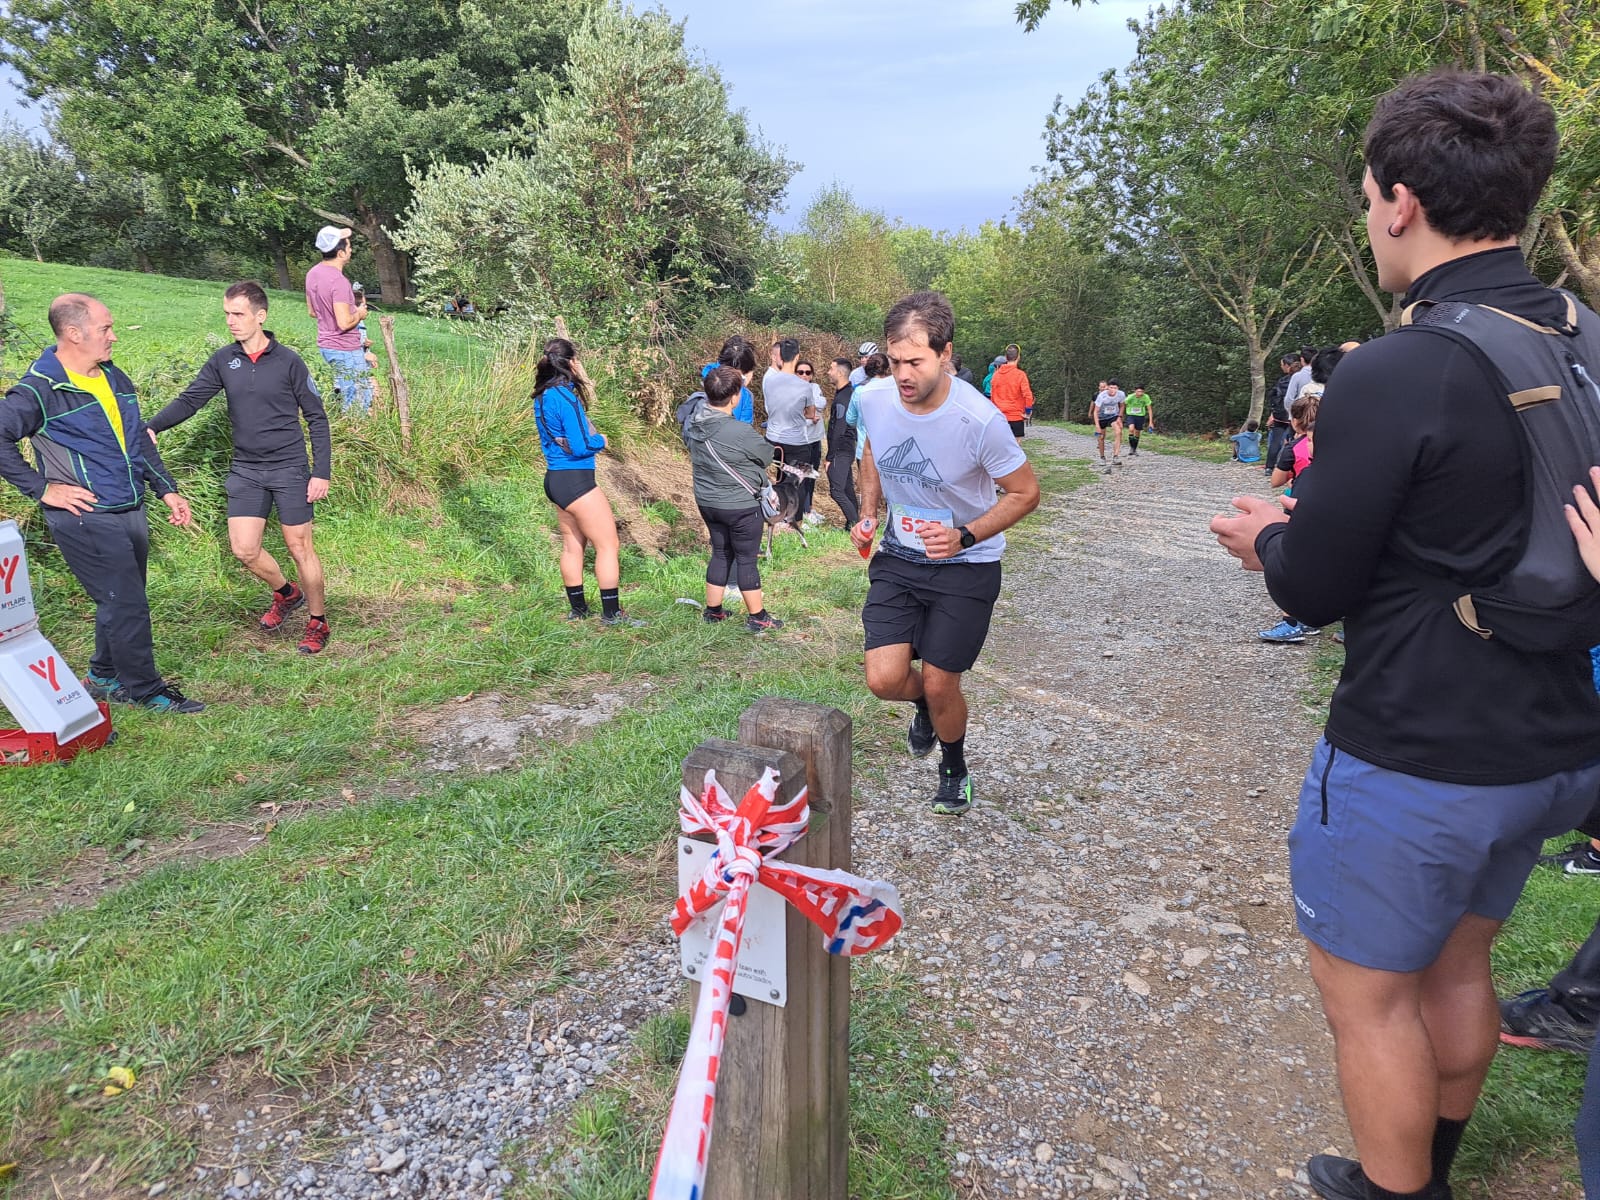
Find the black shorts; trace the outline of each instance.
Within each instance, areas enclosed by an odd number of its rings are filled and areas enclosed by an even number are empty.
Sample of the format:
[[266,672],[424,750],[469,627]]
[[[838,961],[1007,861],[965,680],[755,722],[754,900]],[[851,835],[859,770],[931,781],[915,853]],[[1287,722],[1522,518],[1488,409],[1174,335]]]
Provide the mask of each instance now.
[[1148,415],[1129,415],[1124,418],[1127,427],[1134,431],[1142,431],[1146,427],[1148,420]]
[[564,510],[577,500],[597,488],[596,475],[594,469],[568,469],[564,470],[547,470],[544,479],[544,491],[548,499],[560,509]]
[[1025,436],[1025,422],[1022,420],[1011,420],[1007,422],[1014,437],[1019,439]]
[[1098,418],[1098,421],[1101,432],[1109,431],[1114,426],[1118,424],[1121,420],[1120,416],[1114,415],[1109,417],[1102,415]]
[[284,526],[298,526],[313,522],[313,505],[307,501],[307,487],[310,478],[309,467],[292,465],[286,467],[258,469],[233,467],[225,481],[228,517],[268,519],[276,506],[279,523]]
[[862,615],[867,650],[890,645],[909,644],[913,657],[948,672],[964,672],[974,665],[985,641],[1001,583],[1001,563],[916,563],[879,551],[869,567],[869,589]]

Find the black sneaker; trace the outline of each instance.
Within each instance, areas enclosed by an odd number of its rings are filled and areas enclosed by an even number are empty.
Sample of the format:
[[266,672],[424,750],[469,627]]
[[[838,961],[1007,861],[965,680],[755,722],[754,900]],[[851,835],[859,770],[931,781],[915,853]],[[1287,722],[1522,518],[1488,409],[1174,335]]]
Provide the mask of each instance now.
[[783,628],[784,622],[768,613],[764,612],[758,617],[754,615],[747,616],[746,627],[749,632],[757,634],[777,630]]
[[[1307,1162],[1307,1171],[1313,1190],[1326,1200],[1366,1200],[1367,1194],[1364,1175],[1358,1161],[1333,1155],[1315,1155]],[[1454,1200],[1449,1184],[1431,1184],[1426,1193],[1430,1200]]]
[[705,623],[712,624],[720,623],[729,619],[729,615],[724,608],[712,609],[708,608],[703,610],[702,615],[702,619]]
[[1512,998],[1500,1001],[1501,1025],[1500,1040],[1505,1044],[1527,1048],[1568,1051],[1588,1055],[1594,1046],[1597,1027],[1579,1020],[1551,998],[1547,989],[1539,988],[1523,992]]
[[921,708],[914,708],[914,713],[907,732],[907,751],[914,757],[925,757],[932,751],[937,743],[937,736],[931,721],[931,716]]
[[202,702],[186,697],[174,685],[166,684],[154,694],[141,700],[134,700],[124,686],[110,697],[117,703],[127,703],[161,713],[191,714],[202,712],[206,707]]
[[1538,861],[1542,864],[1558,866],[1564,873],[1576,875],[1600,875],[1600,854],[1596,854],[1590,841],[1584,840],[1570,844],[1562,851],[1555,854],[1541,856]]
[[114,676],[100,676],[92,670],[82,677],[82,681],[91,698],[96,701],[110,701],[115,693],[121,689],[121,682]]
[[970,773],[957,776],[941,774],[938,789],[931,803],[932,811],[938,815],[959,815],[967,811],[973,803],[974,795],[972,777]]

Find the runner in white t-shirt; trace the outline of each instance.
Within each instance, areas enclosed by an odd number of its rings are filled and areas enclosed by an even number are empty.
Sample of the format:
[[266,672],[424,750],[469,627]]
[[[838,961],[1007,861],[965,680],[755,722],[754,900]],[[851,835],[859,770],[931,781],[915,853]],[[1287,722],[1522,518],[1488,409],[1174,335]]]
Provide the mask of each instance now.
[[[960,680],[980,654],[1000,588],[1004,532],[1039,504],[1039,485],[1003,414],[979,391],[945,372],[954,336],[954,315],[944,295],[922,291],[897,302],[885,320],[886,345],[897,390],[857,392],[865,450],[860,469],[862,523],[852,528],[852,539],[863,552],[870,546],[881,501],[888,501],[885,534],[869,570],[870,588],[863,611],[867,686],[881,699],[912,701],[916,709],[908,732],[908,750],[920,758],[940,746],[939,787],[931,803],[935,814],[963,813],[973,802],[973,783],[963,755],[968,712]],[[996,501],[996,484],[1005,491]]]

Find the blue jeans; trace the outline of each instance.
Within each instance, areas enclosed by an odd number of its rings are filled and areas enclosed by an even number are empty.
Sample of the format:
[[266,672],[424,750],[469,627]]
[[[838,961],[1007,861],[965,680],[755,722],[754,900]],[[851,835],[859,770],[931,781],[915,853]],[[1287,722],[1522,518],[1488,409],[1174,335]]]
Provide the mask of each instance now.
[[1266,456],[1265,469],[1270,470],[1276,468],[1279,455],[1285,442],[1291,434],[1291,430],[1289,426],[1273,424],[1268,427],[1267,451]]
[[362,350],[344,350],[321,348],[322,357],[333,367],[335,385],[341,405],[347,411],[358,406],[362,413],[370,412],[373,400],[373,389],[372,374]]

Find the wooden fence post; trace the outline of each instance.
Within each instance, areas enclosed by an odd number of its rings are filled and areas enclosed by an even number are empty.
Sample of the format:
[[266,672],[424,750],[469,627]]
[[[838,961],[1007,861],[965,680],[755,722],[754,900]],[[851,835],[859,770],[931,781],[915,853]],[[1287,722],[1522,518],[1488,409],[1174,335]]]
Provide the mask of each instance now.
[[394,337],[394,319],[392,315],[383,315],[378,319],[389,363],[389,382],[399,417],[403,450],[409,453],[411,449],[411,425],[409,411],[409,389],[399,366]]
[[[786,906],[787,1004],[782,1008],[751,999],[729,1022],[719,1076],[705,1200],[848,1200],[848,1150],[850,959],[826,953],[821,932],[791,906]],[[683,762],[683,782],[697,793],[710,766],[730,795],[739,798],[769,764],[782,774],[780,798],[792,797],[803,782],[809,788],[810,830],[784,854],[785,861],[825,869],[850,869],[851,721],[845,714],[825,706],[771,697],[756,702],[740,716],[739,741],[707,740]],[[691,986],[691,1005],[698,996],[698,984]]]

